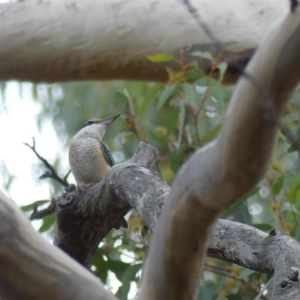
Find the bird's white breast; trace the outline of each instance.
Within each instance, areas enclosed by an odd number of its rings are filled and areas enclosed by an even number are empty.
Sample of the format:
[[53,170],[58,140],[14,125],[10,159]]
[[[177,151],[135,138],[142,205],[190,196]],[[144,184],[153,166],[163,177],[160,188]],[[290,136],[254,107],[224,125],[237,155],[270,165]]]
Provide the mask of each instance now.
[[86,184],[100,182],[104,178],[111,167],[109,166],[104,157],[100,146],[100,142],[98,139],[89,137],[75,137],[70,141],[69,150],[69,160],[72,172],[76,180],[77,184]]

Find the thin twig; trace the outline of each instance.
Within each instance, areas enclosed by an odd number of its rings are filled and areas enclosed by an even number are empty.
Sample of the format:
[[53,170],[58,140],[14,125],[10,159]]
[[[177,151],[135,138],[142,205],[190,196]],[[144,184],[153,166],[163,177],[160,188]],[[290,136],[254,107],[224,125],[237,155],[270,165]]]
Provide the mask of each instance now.
[[[225,269],[221,269],[220,267],[213,266],[206,264],[204,268],[207,272],[208,271],[224,276],[229,277],[235,280],[240,282],[250,290],[256,293],[260,292],[259,288],[256,287],[249,283],[245,278],[241,278],[233,274],[229,271]],[[265,295],[261,295],[261,298],[265,300],[266,300],[270,299],[265,296]]]
[[71,170],[69,170],[65,176],[64,175],[63,180],[67,182],[67,179],[70,174],[71,174]]
[[40,176],[40,179],[49,178],[51,178],[63,185],[64,187],[68,187],[69,185],[69,184],[66,179],[69,174],[69,171],[67,174],[64,178],[59,177],[56,171],[51,164],[47,163],[49,162],[37,153],[35,146],[35,140],[33,136],[32,140],[33,140],[32,146],[27,143],[24,143],[24,145],[28,147],[33,151],[40,161],[42,161],[42,162],[48,170],[44,174]]
[[56,206],[56,202],[55,200],[51,200],[51,202],[49,206],[45,209],[39,211],[38,208],[38,206],[35,206],[33,211],[30,217],[30,220],[34,220],[41,219],[48,215],[53,214],[51,213],[55,212]]
[[[281,131],[286,137],[291,144],[293,144],[299,153],[300,155],[300,144],[286,127],[281,124],[276,115],[274,107],[274,102],[271,96],[267,92],[266,90],[258,81],[245,71],[238,65],[236,65],[237,70],[254,86],[263,99],[262,105],[265,110],[265,118],[278,127]],[[182,2],[186,7],[193,18],[194,18],[198,25],[211,40],[212,41],[217,52],[222,53],[224,49],[221,42],[219,42],[212,32],[201,19],[201,18],[197,11],[191,4],[188,0],[183,0]],[[295,10],[299,3],[295,0],[291,0],[291,11]]]

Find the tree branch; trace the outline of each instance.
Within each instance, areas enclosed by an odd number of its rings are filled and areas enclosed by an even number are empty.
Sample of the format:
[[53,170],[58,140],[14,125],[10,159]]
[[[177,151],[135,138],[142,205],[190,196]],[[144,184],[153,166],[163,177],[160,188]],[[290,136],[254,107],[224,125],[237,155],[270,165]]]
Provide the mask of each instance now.
[[59,177],[56,171],[53,167],[46,159],[39,155],[40,154],[36,151],[35,144],[35,139],[33,138],[32,137],[33,141],[32,146],[27,143],[24,143],[24,145],[30,148],[41,162],[43,163],[48,170],[48,171],[39,177],[41,179],[47,178],[51,178],[53,179],[65,187],[68,187],[69,185],[69,184],[66,179],[70,173],[69,171],[64,178]]
[[[85,190],[79,190],[74,186],[70,186],[67,193],[61,196],[59,202],[62,207],[58,215],[58,230],[56,239],[60,239],[61,247],[68,246],[67,253],[88,267],[91,260],[101,238],[107,234],[108,226],[112,227],[114,222],[118,220],[118,212],[114,212],[115,208],[119,209],[124,203],[129,203],[131,207],[135,208],[151,230],[154,231],[166,199],[170,191],[169,186],[154,172],[143,167],[131,163],[135,162],[150,167],[154,165],[157,154],[156,150],[142,142],[134,157],[126,163],[118,165],[111,169],[105,181]],[[226,220],[219,220],[211,236],[208,246],[208,256],[228,261],[258,271],[271,273],[275,272],[274,287],[287,295],[291,291],[299,291],[297,277],[295,273],[299,269],[300,253],[299,244],[288,236],[273,233],[267,234],[249,226]],[[6,237],[12,240],[16,237],[5,232]],[[27,222],[19,226],[25,229],[29,226]],[[17,213],[23,216],[15,206]],[[50,258],[49,267],[53,264]],[[17,259],[14,264],[20,264]],[[13,263],[9,268],[14,268]],[[72,288],[69,284],[66,288]],[[101,207],[103,200],[105,204]],[[35,237],[39,240],[37,233]],[[95,204],[98,200],[100,204]],[[99,213],[94,212],[99,209]],[[27,238],[26,234],[22,236]],[[289,299],[298,299],[294,297]]]
[[[244,66],[237,64],[235,67],[237,72],[250,82],[260,95],[262,99],[262,105],[264,109],[265,118],[278,127],[281,131],[286,137],[289,142],[295,147],[300,155],[300,145],[289,129],[282,125],[274,109],[274,101],[264,88],[259,81],[254,78],[251,74],[244,70]],[[189,0],[183,0],[184,5],[186,6],[191,15],[195,20],[199,26],[211,40],[215,46],[217,53],[222,53],[226,50],[222,44],[209,28],[202,20],[198,12],[191,4]],[[298,1],[295,2],[291,0],[291,12],[294,12],[298,5]]]
[[152,230],[159,217],[161,207],[165,198],[165,193],[170,190],[167,185],[158,175],[158,174],[149,168],[153,167],[158,154],[157,150],[152,147],[141,142],[139,147],[134,157],[125,163],[114,166],[109,172],[104,180],[88,189],[76,188],[60,196],[57,200],[57,231],[55,236],[54,243],[79,262],[86,267],[90,267],[91,261],[100,242],[112,228],[117,221],[133,207],[141,214],[150,230]]
[[84,299],[99,300],[112,300],[116,298],[107,291],[98,278],[94,277],[91,273],[78,264],[67,255],[47,242],[42,236],[33,229],[28,219],[13,202],[0,191],[0,217],[1,221],[0,240],[0,263],[1,267],[0,278],[0,295],[1,299],[37,299],[54,300],[67,299],[80,300]]
[[[100,1],[87,0],[70,4],[68,0],[41,2],[29,0],[1,4],[0,9],[0,42],[2,46],[0,50],[0,81],[13,79],[38,82],[53,82],[73,80],[126,79],[157,81],[168,81],[167,66],[179,71],[179,64],[175,62],[152,63],[147,59],[148,55],[167,53],[179,58],[181,49],[185,50],[184,60],[187,64],[191,61],[197,61],[204,72],[210,73],[212,63],[206,59],[191,57],[191,53],[197,51],[207,51],[217,55],[215,45],[205,33],[194,21],[178,0],[148,1],[104,0]],[[254,2],[245,1],[233,2],[229,0],[216,0],[204,1],[194,1],[195,8],[200,12],[204,23],[213,25],[212,29],[218,40],[224,46],[223,57],[229,66],[225,79],[229,81],[235,81],[239,74],[236,69],[236,65],[242,65],[249,60],[255,50],[268,32],[281,22],[290,8],[284,0],[269,0]],[[121,37],[112,39],[111,35]]]
[[[104,182],[86,190],[79,190],[75,188],[62,196],[63,200],[70,199],[77,207],[63,207],[61,219],[58,223],[58,235],[62,234],[59,246],[81,263],[88,267],[100,241],[104,237],[121,215],[114,212],[115,206],[119,207],[127,203],[136,210],[151,231],[153,232],[156,226],[163,207],[171,188],[155,173],[131,163],[144,163],[140,161],[144,156],[145,151],[148,151],[149,162],[143,164],[152,167],[158,153],[152,147],[141,142],[140,146],[133,158],[126,163],[114,166],[108,174]],[[300,269],[300,247],[299,243],[287,236],[272,231],[269,235],[250,226],[231,221],[219,219],[212,233],[208,243],[207,256],[217,258],[260,272],[275,273],[274,288],[280,287],[281,292],[286,296],[292,286],[294,290],[299,291],[298,281],[292,279],[295,270]],[[104,203],[103,207],[95,205],[94,201]],[[69,214],[77,216],[70,219]],[[71,225],[66,227],[62,224],[67,223]],[[84,224],[77,220],[83,220]],[[129,207],[125,205],[126,210]]]
[[[289,142],[296,148],[300,155],[300,144],[295,137],[290,131],[289,129],[282,125],[275,111],[274,101],[267,92],[263,85],[250,74],[244,70],[244,66],[236,65],[236,69],[240,75],[241,75],[250,82],[260,95],[262,100],[261,104],[264,109],[265,118],[278,127],[281,131],[286,137]],[[200,28],[202,29],[214,44],[217,52],[221,53],[225,51],[225,49],[223,45],[213,33],[211,29],[203,22],[198,12],[191,4],[189,0],[183,0],[183,3],[187,8],[191,15],[195,20]],[[296,0],[297,4],[291,1],[291,12],[294,12],[298,5],[298,1]]]
[[[228,109],[224,126],[218,140],[198,151],[181,169],[173,185],[152,242],[145,270],[139,299],[147,299],[158,297],[165,299],[193,299],[196,294],[204,255],[206,251],[208,238],[219,214],[230,204],[237,200],[251,189],[261,179],[268,167],[277,135],[277,126],[265,117],[265,111],[260,103],[264,103],[260,92],[246,78],[242,78],[236,88]],[[300,11],[298,7],[258,50],[247,68],[247,73],[263,86],[273,103],[276,119],[280,117],[285,106],[300,79],[300,53],[299,49],[300,41]],[[299,294],[299,289],[293,285],[283,297],[277,288],[273,289],[273,299],[287,299],[287,295]],[[287,277],[277,269],[276,282]],[[299,263],[293,261],[294,266],[299,267]]]
[[56,201],[53,199],[52,199],[48,207],[42,210],[38,210],[38,206],[35,206],[32,213],[30,217],[30,221],[31,220],[41,219],[50,214],[54,213],[56,209]]
[[[260,287],[253,286],[252,284],[248,282],[248,280],[235,275],[225,269],[219,268],[215,266],[212,266],[205,264],[204,270],[207,271],[208,271],[224,276],[226,276],[240,282],[250,290],[255,293],[259,294],[260,292]],[[268,300],[270,299],[263,295],[261,295],[261,299],[264,300]]]
[[268,234],[247,225],[242,224],[226,220],[219,220],[210,238],[208,249],[208,256],[225,260],[256,271],[270,273],[274,273],[274,277],[272,291],[273,299],[300,299],[300,283],[298,275],[294,273],[300,271],[300,244],[296,241],[288,236],[277,233],[273,230]]

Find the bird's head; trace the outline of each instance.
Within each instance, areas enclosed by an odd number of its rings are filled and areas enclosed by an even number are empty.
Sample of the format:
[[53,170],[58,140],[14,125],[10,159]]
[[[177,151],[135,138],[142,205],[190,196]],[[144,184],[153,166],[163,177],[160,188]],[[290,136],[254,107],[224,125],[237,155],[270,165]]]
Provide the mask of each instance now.
[[117,114],[102,120],[100,119],[94,119],[87,122],[83,125],[77,134],[77,135],[82,136],[87,136],[97,138],[101,140],[103,137],[105,133],[107,127],[122,114],[120,113]]

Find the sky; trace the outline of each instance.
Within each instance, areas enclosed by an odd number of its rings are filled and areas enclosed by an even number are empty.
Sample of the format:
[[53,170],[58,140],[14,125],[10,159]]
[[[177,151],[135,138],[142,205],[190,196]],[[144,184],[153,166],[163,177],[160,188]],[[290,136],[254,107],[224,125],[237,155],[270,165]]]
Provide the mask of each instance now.
[[[35,137],[36,148],[40,155],[47,159],[49,163],[53,162],[58,152],[62,159],[62,170],[68,170],[68,158],[67,149],[60,149],[58,139],[50,120],[45,121],[41,131],[38,130],[36,123],[36,118],[40,110],[40,105],[32,100],[31,92],[32,84],[26,83],[22,83],[23,91],[20,95],[18,82],[9,82],[5,91],[5,101],[0,100],[0,129],[2,140],[0,144],[0,188],[8,195],[19,205],[23,205],[31,203],[37,200],[49,199],[50,193],[49,183],[48,179],[39,180],[38,177],[44,173],[45,169],[36,167],[38,160],[32,150],[25,146],[24,143],[32,144],[32,137]],[[9,191],[5,190],[5,185],[7,181],[7,173],[16,176]]]

